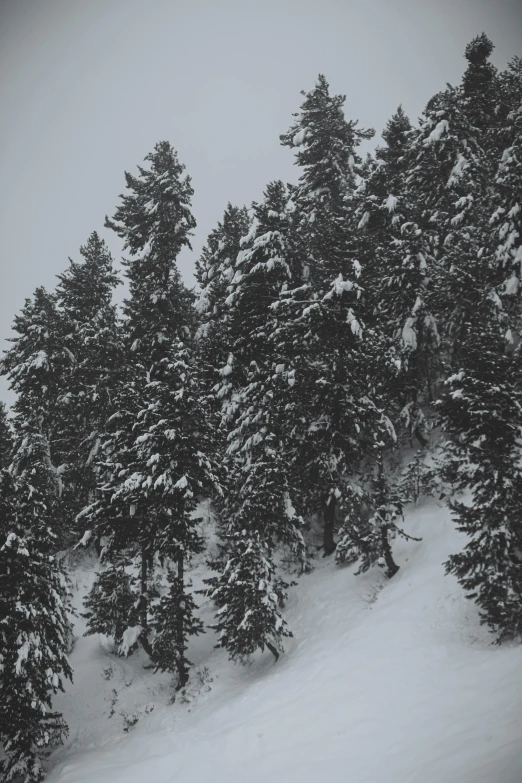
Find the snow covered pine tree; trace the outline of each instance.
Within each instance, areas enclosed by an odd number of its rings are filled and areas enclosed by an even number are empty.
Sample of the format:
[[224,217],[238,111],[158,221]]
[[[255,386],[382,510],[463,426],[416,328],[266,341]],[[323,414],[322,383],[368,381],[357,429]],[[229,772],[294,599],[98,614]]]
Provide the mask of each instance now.
[[57,538],[53,528],[54,508],[57,500],[59,479],[51,463],[48,443],[39,430],[28,425],[20,433],[11,471],[3,470],[1,475],[0,520],[0,737],[6,754],[0,765],[4,781],[17,781],[22,778],[28,783],[36,783],[44,778],[42,759],[45,750],[67,735],[67,727],[60,714],[52,710],[51,696],[63,687],[63,679],[73,677],[67,656],[70,639],[69,604],[67,582],[56,555]]
[[[39,287],[35,291],[33,299],[27,299],[20,315],[16,315],[13,328],[18,335],[10,339],[12,346],[5,353],[0,363],[0,372],[8,377],[10,389],[17,395],[13,407],[13,425],[17,434],[21,433],[27,422],[31,421],[49,444],[51,463],[58,469],[63,463],[60,440],[61,421],[59,399],[66,389],[72,360],[63,345],[62,321],[56,302],[56,296]],[[61,498],[55,498],[51,523],[58,538],[58,546],[63,546],[67,537],[69,521]]]
[[282,647],[282,639],[289,634],[279,608],[283,603],[288,585],[275,576],[274,551],[278,544],[285,544],[301,564],[306,559],[306,549],[300,528],[303,521],[291,509],[288,464],[279,432],[284,411],[275,402],[274,383],[282,367],[271,341],[271,331],[275,324],[273,308],[289,278],[285,235],[287,191],[282,181],[267,185],[262,204],[253,204],[254,220],[250,232],[242,241],[243,250],[238,254],[226,304],[226,343],[229,359],[220,369],[222,380],[217,393],[223,404],[223,423],[228,433],[228,446],[225,458],[227,474],[223,514],[227,559],[225,567],[219,576],[209,580],[209,594],[220,608],[215,627],[220,633],[218,646],[226,647],[231,658],[245,659],[257,649],[269,649],[277,659]]
[[333,554],[336,546],[334,532],[337,514],[352,505],[352,492],[349,477],[357,469],[365,451],[365,440],[374,440],[371,434],[377,411],[375,404],[368,395],[368,354],[361,336],[364,325],[361,315],[360,288],[356,280],[360,271],[350,231],[349,207],[360,162],[355,150],[362,140],[371,138],[373,131],[357,130],[357,122],[345,120],[343,109],[346,96],[331,96],[326,78],[319,76],[316,87],[306,95],[294,125],[281,138],[282,145],[297,148],[296,163],[301,169],[298,186],[292,196],[294,208],[290,230],[293,258],[300,261],[300,269],[295,262],[291,266],[292,282],[281,294],[278,310],[280,342],[287,345],[288,370],[292,372],[292,399],[289,403],[292,414],[287,430],[291,437],[293,484],[299,491],[298,505],[309,513],[318,512],[323,518],[323,546],[325,555]]
[[[183,285],[175,261],[182,247],[189,246],[189,235],[195,224],[190,208],[192,185],[169,142],[160,142],[146,159],[150,168],[139,167],[139,176],[126,175],[128,193],[107,225],[118,233],[132,257],[124,262],[131,296],[124,302],[126,362],[115,403],[116,412],[109,418],[101,467],[103,474],[99,499],[85,512],[108,542],[103,559],[117,566],[123,556],[131,557],[139,571],[139,587],[119,649],[125,655],[138,639],[154,661],[156,655],[148,634],[154,625],[160,635],[165,612],[152,608],[148,589],[158,558],[177,563],[177,596],[185,592],[184,569],[188,557],[201,548],[201,538],[190,515],[200,494],[215,488],[216,477],[210,460],[205,453],[207,420],[203,402],[198,395],[192,345],[195,322],[191,293]],[[177,619],[179,634],[170,639],[180,687],[186,683],[188,663],[185,658],[185,637],[197,626],[185,617],[188,604],[169,602]],[[91,628],[95,628],[111,596],[103,593],[101,580],[91,607]]]
[[[451,222],[458,226],[465,225],[465,233],[456,229],[457,241],[452,241],[447,254],[452,293],[457,302],[454,319],[459,343],[453,350],[453,372],[447,380],[448,390],[440,402],[441,423],[449,436],[444,474],[457,490],[470,495],[450,503],[457,527],[469,536],[469,541],[462,553],[451,555],[446,569],[456,575],[470,597],[476,599],[484,622],[497,632],[499,640],[522,635],[522,467],[520,459],[520,441],[522,430],[522,375],[516,326],[519,316],[520,237],[516,221],[520,208],[520,165],[517,158],[517,115],[519,111],[507,111],[507,117],[515,120],[513,129],[499,134],[492,96],[498,86],[495,71],[488,61],[493,46],[484,34],[467,45],[466,54],[469,63],[459,95],[461,110],[469,126],[468,149],[462,152],[459,179],[469,189],[468,204],[463,194],[460,206],[466,214]],[[492,155],[498,152],[498,135],[509,140],[510,146],[501,155],[496,180],[492,175]],[[492,219],[488,219],[491,203],[497,204]],[[512,83],[516,68],[506,77]],[[518,89],[519,101],[522,94],[519,81]],[[472,171],[481,163],[480,172]]]
[[86,531],[74,524],[75,517],[87,504],[93,501],[96,482],[94,459],[99,448],[101,433],[112,408],[112,401],[117,384],[117,376],[122,360],[116,308],[112,303],[113,290],[120,281],[113,269],[113,260],[106,245],[94,231],[80,251],[84,263],[78,263],[71,260],[68,269],[60,275],[56,295],[61,324],[61,348],[71,360],[57,402],[58,431],[56,435],[61,457],[61,475],[64,486],[62,500],[69,520],[67,534],[70,541],[76,540]]

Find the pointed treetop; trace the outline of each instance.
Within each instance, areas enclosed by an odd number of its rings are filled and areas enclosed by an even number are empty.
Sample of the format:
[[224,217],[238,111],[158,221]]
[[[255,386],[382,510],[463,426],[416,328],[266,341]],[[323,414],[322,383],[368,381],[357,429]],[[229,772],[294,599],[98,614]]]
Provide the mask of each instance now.
[[355,150],[362,140],[371,138],[374,134],[374,130],[361,130],[357,128],[358,121],[346,121],[343,108],[346,99],[345,95],[330,95],[328,82],[323,75],[319,74],[316,86],[309,93],[301,92],[305,97],[299,112],[294,114],[295,121],[289,130],[280,136],[281,144],[297,150],[295,163],[303,169],[300,178],[300,189],[302,193],[327,193],[335,199],[342,199],[346,190],[354,187],[355,181],[353,168],[358,159]]
[[387,122],[386,126],[381,135],[387,146],[386,148],[378,147],[376,151],[376,157],[387,162],[390,157],[395,158],[403,154],[407,145],[409,132],[412,128],[410,121],[400,105],[397,110]]
[[113,218],[106,217],[105,226],[114,230],[124,242],[124,249],[129,251],[131,255],[136,256],[146,249],[149,254],[157,247],[159,253],[166,253],[174,259],[183,246],[191,247],[189,237],[197,224],[190,210],[190,204],[193,193],[190,176],[184,175],[185,167],[179,160],[177,153],[168,141],[163,141],[156,144],[153,151],[145,157],[145,161],[150,163],[150,169],[138,166],[139,177],[125,172],[126,185],[128,193],[120,195],[121,203],[118,207]]
[[492,111],[492,104],[497,87],[495,78],[496,68],[488,61],[494,47],[492,43],[483,32],[482,34],[474,38],[466,47],[465,56],[469,64],[464,74],[462,84],[465,96],[471,98],[476,110],[481,112],[483,116],[475,117],[475,123],[481,125],[489,122]]
[[[323,92],[325,96],[329,96],[329,84],[326,78],[323,74],[318,74],[318,76],[314,91]],[[304,95],[308,94],[304,91],[301,92]],[[338,96],[343,98],[343,102],[346,96]]]
[[279,230],[282,218],[285,212],[289,197],[286,185],[280,180],[276,180],[267,184],[263,194],[263,201],[259,203],[254,202],[252,206],[254,214],[258,222],[257,234],[259,235],[271,230]]
[[485,33],[482,33],[477,36],[466,46],[465,53],[466,58],[472,65],[484,65],[489,58],[493,50],[494,46]]
[[98,265],[103,265],[112,266],[112,257],[106,243],[99,235],[96,231],[93,231],[88,238],[86,244],[80,247],[80,253],[83,257],[86,263],[90,263]]
[[382,133],[382,136],[388,144],[396,135],[405,133],[410,130],[412,126],[408,117],[405,113],[401,104],[397,109],[397,110],[387,122],[385,128]]
[[57,287],[58,301],[61,306],[81,312],[89,318],[93,317],[92,306],[88,301],[94,299],[99,306],[100,301],[109,304],[112,298],[112,289],[121,282],[113,267],[113,260],[110,252],[104,240],[94,230],[89,237],[85,245],[80,247],[80,253],[83,258],[83,262],[76,262],[69,258],[69,267],[61,274],[57,276],[60,282]]

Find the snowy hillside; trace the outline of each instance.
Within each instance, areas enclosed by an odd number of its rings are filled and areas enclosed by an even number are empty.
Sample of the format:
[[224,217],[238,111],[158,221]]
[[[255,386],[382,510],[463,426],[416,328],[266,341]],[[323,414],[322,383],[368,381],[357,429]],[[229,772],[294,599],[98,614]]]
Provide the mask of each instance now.
[[[380,783],[519,783],[522,779],[522,648],[518,645],[497,647],[479,622],[475,606],[465,598],[455,579],[445,576],[441,563],[462,544],[445,509],[432,502],[410,509],[406,521],[406,531],[422,538],[422,543],[395,541],[400,572],[388,583],[378,569],[355,578],[354,567],[335,568],[330,559],[317,559],[314,572],[301,578],[299,592],[293,589],[285,612],[295,637],[287,642],[285,655],[275,664],[269,652],[245,668],[228,662],[225,651],[214,651],[211,632],[194,641],[188,655],[195,664],[186,698],[169,705],[172,694],[169,675],[155,675],[143,666],[146,657],[123,659],[107,654],[100,637],[79,638],[72,654],[75,682],[56,703],[70,726],[69,742],[52,756],[48,783],[204,783],[261,783],[315,783],[319,780]],[[78,576],[80,593],[94,577],[87,569]],[[213,617],[208,604],[205,621]]]

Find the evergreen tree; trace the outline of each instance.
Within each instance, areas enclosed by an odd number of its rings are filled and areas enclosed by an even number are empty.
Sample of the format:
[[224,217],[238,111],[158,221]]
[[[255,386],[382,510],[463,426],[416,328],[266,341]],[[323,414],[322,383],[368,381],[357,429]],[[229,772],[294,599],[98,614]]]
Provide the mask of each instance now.
[[15,454],[12,473],[2,471],[0,529],[0,591],[1,597],[0,648],[0,734],[5,754],[1,767],[6,781],[18,780],[21,775],[27,781],[41,781],[44,775],[41,758],[43,751],[67,734],[67,727],[60,714],[52,710],[51,699],[53,694],[63,689],[63,678],[71,678],[71,670],[67,657],[70,635],[68,588],[66,579],[54,554],[57,544],[53,526],[53,517],[59,478],[51,465],[49,446],[44,436],[28,426]]
[[277,660],[282,649],[282,640],[292,635],[279,608],[284,602],[288,585],[279,579],[274,579],[274,564],[266,547],[258,534],[237,531],[233,533],[229,548],[229,558],[223,572],[213,584],[210,595],[221,608],[217,611],[217,621],[213,626],[219,633],[218,647],[226,648],[231,659],[245,661],[257,650],[267,648]]
[[[465,357],[461,369],[448,379],[448,391],[440,403],[442,425],[451,438],[448,443],[443,476],[458,491],[469,493],[470,497],[455,500],[450,503],[457,527],[469,536],[469,541],[463,551],[450,557],[446,565],[447,571],[456,575],[470,598],[474,598],[479,606],[482,620],[499,633],[499,640],[519,636],[522,631],[521,617],[522,593],[522,529],[520,523],[522,507],[522,476],[520,460],[520,433],[522,429],[522,388],[519,356],[505,350],[505,342],[496,322],[496,308],[490,298],[478,303],[474,322],[468,322],[467,337],[461,356]],[[488,306],[491,316],[484,318]]]
[[491,243],[492,265],[496,272],[497,292],[503,304],[506,341],[513,345],[519,341],[522,334],[522,326],[520,314],[520,304],[522,269],[522,210],[520,195],[520,190],[522,179],[522,59],[514,58],[500,80],[504,101],[508,108],[507,114],[497,131],[498,145],[502,150],[495,180],[494,210],[490,220],[492,231]]
[[105,243],[93,231],[84,247],[79,248],[84,263],[70,262],[69,268],[59,278],[60,282],[57,289],[57,300],[62,320],[63,349],[72,360],[66,383],[58,400],[60,419],[59,443],[63,461],[64,500],[72,520],[81,509],[93,500],[96,483],[94,459],[98,451],[105,423],[112,410],[112,405],[122,359],[119,334],[115,307],[112,303],[113,290],[120,281],[113,270],[112,258]]
[[[87,511],[88,517],[96,522],[98,532],[110,539],[105,556],[112,563],[124,554],[132,557],[139,567],[138,617],[129,617],[128,625],[153,659],[155,655],[148,638],[151,621],[149,587],[156,557],[167,558],[177,563],[179,586],[183,583],[183,572],[187,558],[201,548],[201,539],[190,516],[199,495],[215,483],[213,467],[205,451],[207,437],[205,409],[197,393],[197,382],[192,352],[192,333],[195,323],[191,293],[183,286],[175,260],[182,247],[189,245],[189,234],[196,223],[190,211],[191,185],[175,152],[167,142],[160,142],[147,158],[151,168],[139,168],[139,177],[126,174],[128,194],[124,195],[113,219],[107,219],[107,225],[117,231],[132,256],[125,263],[131,296],[124,303],[126,343],[130,356],[115,402],[116,411],[109,419],[101,469],[103,473],[99,500]],[[110,598],[99,585],[97,614]],[[179,668],[180,686],[186,683],[186,667],[183,663]],[[182,625],[183,609],[179,606],[176,623]],[[178,649],[178,660],[184,661],[184,649]]]
[[16,316],[13,328],[18,334],[9,340],[13,345],[4,355],[1,366],[2,374],[8,376],[11,390],[18,396],[13,406],[14,424],[32,419],[39,422],[50,443],[52,453],[58,449],[53,447],[58,425],[58,399],[63,387],[63,379],[70,363],[70,358],[66,354],[61,343],[61,325],[56,306],[56,298],[40,286],[35,292],[33,299],[27,299],[20,315]]
[[[448,105],[447,124],[448,144],[458,144],[455,164],[449,172],[447,187],[452,199],[439,199],[443,210],[441,224],[446,233],[441,244],[439,295],[445,299],[440,309],[445,318],[448,365],[448,389],[440,404],[442,424],[449,436],[443,475],[457,491],[469,493],[471,503],[460,498],[450,503],[458,527],[470,537],[464,551],[449,558],[446,570],[455,574],[470,596],[476,598],[484,622],[499,632],[499,639],[518,635],[521,594],[518,522],[520,501],[519,440],[521,423],[519,358],[515,349],[509,299],[516,299],[518,285],[511,243],[516,247],[517,231],[499,204],[503,197],[502,178],[503,159],[495,182],[495,152],[498,145],[498,118],[504,111],[495,112],[495,92],[501,83],[488,59],[493,47],[484,34],[471,41],[465,52],[469,64],[460,89],[452,91]],[[497,208],[490,222],[489,218],[492,202]],[[507,253],[502,241],[509,235]]]
[[[62,319],[56,305],[56,297],[40,286],[35,292],[33,299],[27,299],[20,315],[15,316],[14,330],[18,335],[10,339],[12,346],[5,353],[0,365],[0,372],[8,377],[10,389],[17,395],[13,408],[13,427],[17,438],[22,438],[28,423],[32,423],[46,440],[49,446],[51,463],[57,469],[63,465],[64,455],[60,438],[61,425],[60,398],[66,387],[73,357],[64,349]],[[67,536],[68,520],[62,503],[55,502],[51,523],[58,536],[57,544],[62,546]]]
[[[411,326],[416,321],[412,316],[419,293],[424,285],[425,269],[419,263],[419,259],[406,252],[413,233],[419,229],[410,222],[416,204],[409,201],[407,158],[414,134],[411,124],[400,106],[387,124],[382,134],[386,146],[377,148],[375,161],[354,195],[352,221],[357,237],[357,255],[361,265],[360,283],[364,292],[362,303],[365,323],[379,333],[384,346],[394,353],[399,370],[393,382],[393,394],[388,394],[391,406],[387,413],[397,425],[401,421],[411,438],[414,434],[422,445],[426,445],[425,419],[419,394],[419,351],[424,351],[417,339],[422,328],[413,333]],[[430,324],[430,318],[425,316],[426,326]]]
[[370,492],[366,494],[367,505],[373,511],[367,520],[356,506],[348,516],[339,536],[339,542],[336,552],[336,562],[359,562],[358,574],[364,572],[376,564],[386,569],[386,577],[391,578],[398,572],[399,567],[394,560],[390,540],[398,534],[407,539],[411,539],[397,523],[403,516],[403,511],[407,500],[399,484],[394,484],[385,471],[384,441],[377,445],[378,453],[375,475]]
[[219,380],[217,369],[226,362],[227,307],[226,302],[234,275],[234,266],[241,247],[241,240],[249,232],[250,220],[247,209],[235,207],[228,203],[222,220],[209,236],[200,258],[196,263],[196,278],[201,289],[201,293],[196,308],[198,312],[200,323],[198,331],[198,361],[203,372],[203,380],[207,391],[211,390]]
[[168,572],[168,593],[162,596],[153,609],[152,625],[155,633],[152,645],[153,656],[157,669],[164,671],[176,672],[178,676],[179,688],[188,682],[188,671],[190,663],[186,657],[187,643],[187,637],[204,633],[204,626],[201,620],[195,615],[196,607],[193,597],[186,590],[183,574],[178,565],[177,574],[171,568]]
[[292,202],[295,207],[290,227],[292,254],[292,283],[281,293],[276,333],[283,353],[288,357],[287,371],[292,379],[288,429],[293,455],[293,474],[300,489],[300,507],[322,513],[324,521],[324,552],[329,555],[335,550],[334,528],[339,501],[348,491],[348,477],[361,460],[364,440],[369,437],[376,408],[367,393],[366,353],[359,335],[363,327],[359,303],[360,289],[355,279],[361,270],[349,230],[348,214],[359,160],[355,150],[361,140],[372,136],[374,131],[358,131],[356,122],[346,122],[343,112],[344,96],[330,96],[327,82],[321,75],[315,89],[306,95],[297,121],[281,139],[284,145],[299,148],[295,158],[302,171]]
[[223,316],[224,302],[228,295],[228,288],[234,275],[233,268],[238,254],[241,248],[241,240],[248,232],[250,225],[250,219],[246,207],[236,207],[228,203],[221,222],[208,236],[206,245],[203,249],[201,256],[196,263],[196,278],[202,291],[199,307],[203,322],[206,326],[205,331]]
[[199,322],[196,345],[197,361],[201,383],[201,392],[208,395],[209,413],[212,417],[212,428],[214,432],[212,448],[215,454],[220,454],[226,449],[226,433],[220,422],[219,410],[221,403],[216,395],[221,381],[220,369],[226,365],[230,353],[227,299],[232,289],[232,280],[235,274],[234,265],[241,248],[241,240],[247,233],[251,222],[246,208],[233,207],[229,202],[222,220],[209,236],[200,258],[196,263],[196,277],[201,290],[196,306]]
[[[241,541],[241,550],[256,553],[255,557],[267,565],[266,580],[279,584],[273,576],[274,567],[271,559],[277,545],[284,544],[302,565],[306,560],[306,549],[301,530],[302,520],[292,509],[285,446],[281,436],[283,410],[275,404],[274,381],[283,367],[269,337],[275,322],[273,309],[290,276],[285,235],[287,223],[287,189],[281,181],[267,185],[262,203],[253,205],[254,221],[249,235],[242,242],[243,248],[238,255],[226,305],[227,316],[225,337],[228,350],[227,363],[220,369],[222,380],[217,394],[222,401],[222,420],[228,434],[228,446],[225,457],[227,475],[223,514],[227,554],[232,561],[239,556],[236,542]],[[256,648],[276,650],[267,641],[265,625],[257,623],[249,627],[248,651],[230,630],[240,609],[249,616],[257,614],[257,590],[258,570],[251,573],[252,584],[246,585],[247,573],[240,579],[227,582],[229,575],[226,568],[221,575],[209,581],[213,598],[219,603],[223,597],[222,586],[226,583],[227,601],[235,604],[235,611],[221,617],[222,643],[233,657],[247,655]]]
[[12,429],[7,416],[7,412],[4,403],[0,402],[0,470],[6,469],[10,466],[14,446]]
[[353,219],[357,224],[359,235],[357,242],[358,253],[362,268],[362,279],[366,292],[367,322],[373,325],[377,322],[395,332],[397,327],[396,323],[392,323],[393,315],[387,302],[391,294],[391,253],[392,243],[400,238],[399,226],[407,206],[404,201],[405,182],[406,176],[405,157],[411,143],[412,127],[400,105],[381,134],[386,146],[377,147],[374,160],[370,160],[366,174],[355,191],[353,202]]
[[494,170],[490,149],[491,132],[496,122],[492,97],[497,85],[496,71],[488,61],[493,45],[481,34],[466,47],[467,68],[460,87],[450,87],[430,100],[409,157],[408,187],[411,191],[410,202],[422,205],[416,220],[417,231],[425,249],[420,248],[426,270],[424,284],[420,289],[409,321],[411,342],[419,344],[419,328],[423,330],[425,344],[426,328],[436,337],[441,332],[445,358],[456,358],[462,341],[461,329],[467,313],[466,296],[473,284],[469,270],[472,265],[476,275],[485,273],[485,263],[474,264],[474,259],[484,252],[486,218],[485,205],[491,197],[491,186]]
[[362,140],[372,138],[374,130],[358,130],[356,121],[347,121],[344,116],[343,108],[345,96],[330,96],[328,83],[323,75],[319,75],[315,88],[308,93],[302,93],[305,98],[299,113],[295,114],[296,120],[287,133],[280,136],[282,145],[297,149],[295,162],[301,169],[298,185],[292,199],[295,205],[295,232],[300,241],[301,269],[294,286],[301,276],[315,292],[327,293],[333,281],[341,274],[345,277],[352,272],[353,257],[349,251],[347,197],[354,189],[360,159],[355,150]]
[[123,311],[126,318],[127,344],[135,355],[135,361],[145,369],[164,357],[167,341],[186,335],[194,320],[192,309],[193,296],[182,283],[176,260],[183,247],[190,247],[190,235],[196,224],[190,209],[190,203],[193,193],[189,176],[183,176],[184,168],[169,142],[159,142],[145,160],[151,164],[149,168],[138,167],[139,177],[125,172],[128,193],[121,195],[121,203],[116,210],[114,218],[106,218],[106,226],[114,230],[124,242],[124,250],[128,250],[131,258],[123,261],[131,295],[124,301]]
[[101,633],[113,638],[117,647],[121,644],[124,631],[130,625],[134,625],[132,618],[135,607],[135,579],[125,571],[125,562],[119,562],[110,565],[104,572],[96,574],[96,579],[84,603],[86,610],[84,616],[87,620],[87,626],[86,635]]

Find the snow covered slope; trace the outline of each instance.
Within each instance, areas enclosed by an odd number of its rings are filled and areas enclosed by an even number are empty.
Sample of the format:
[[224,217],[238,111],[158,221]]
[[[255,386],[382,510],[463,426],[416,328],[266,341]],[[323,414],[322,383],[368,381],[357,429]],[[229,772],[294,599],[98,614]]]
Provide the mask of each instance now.
[[214,651],[212,633],[196,640],[190,654],[197,668],[183,703],[168,704],[172,694],[168,675],[157,676],[142,667],[146,658],[124,660],[105,654],[99,638],[79,639],[72,656],[76,682],[58,704],[72,728],[68,744],[53,755],[48,783],[267,783],[316,783],[320,781],[364,783],[522,783],[522,647],[514,645],[495,646],[454,579],[443,574],[442,561],[463,545],[445,510],[430,502],[408,512],[406,531],[423,538],[422,543],[394,542],[401,571],[388,583],[378,570],[355,578],[352,568],[335,568],[330,560],[318,559],[315,572],[301,578],[298,590],[294,587],[286,611],[294,636],[277,664],[269,653],[245,667],[230,664],[222,651]]

